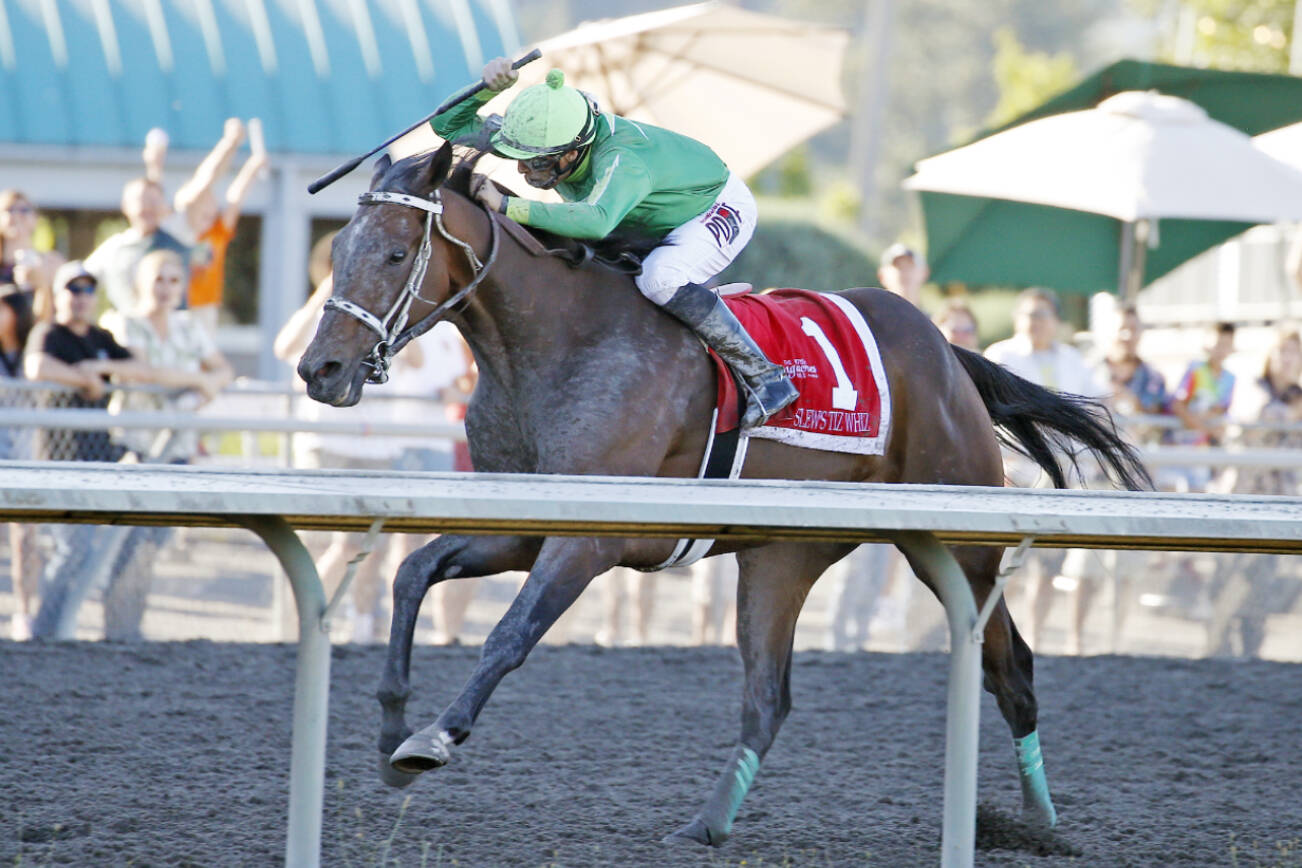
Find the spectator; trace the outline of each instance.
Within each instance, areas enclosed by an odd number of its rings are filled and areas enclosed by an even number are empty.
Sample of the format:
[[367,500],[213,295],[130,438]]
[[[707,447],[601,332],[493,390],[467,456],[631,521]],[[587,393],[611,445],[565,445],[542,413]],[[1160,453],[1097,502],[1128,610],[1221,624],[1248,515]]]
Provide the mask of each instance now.
[[[1019,295],[1014,318],[1015,336],[989,346],[986,356],[1027,380],[1053,390],[1093,398],[1103,397],[1103,391],[1093,371],[1077,349],[1059,339],[1061,324],[1056,297],[1046,289],[1030,288]],[[1028,575],[1025,583],[1028,609],[1027,634],[1031,647],[1038,652],[1043,651],[1044,628],[1053,602],[1054,581],[1062,568],[1067,551],[1034,549],[1027,559]],[[1013,485],[1043,487],[1049,484],[1047,476],[1033,463],[1014,453],[1005,452],[1005,473]],[[1075,590],[1073,629],[1067,647],[1078,651],[1081,646],[1080,630],[1091,594],[1080,575],[1062,584]]]
[[1110,403],[1116,412],[1129,416],[1162,414],[1166,409],[1168,398],[1165,381],[1161,374],[1139,356],[1138,349],[1144,328],[1135,304],[1126,304],[1119,309],[1116,334],[1103,362],[1110,390]]
[[[1265,638],[1266,620],[1271,613],[1290,611],[1298,595],[1298,584],[1292,576],[1279,576],[1277,555],[1235,554],[1218,558],[1213,587],[1219,588],[1208,627],[1208,654],[1256,657]],[[1229,414],[1236,422],[1260,424],[1243,430],[1242,442],[1249,447],[1296,450],[1302,448],[1302,432],[1296,429],[1302,420],[1302,335],[1294,325],[1279,328],[1259,378],[1241,384],[1235,391]],[[1244,467],[1227,470],[1224,489],[1232,493],[1278,495],[1298,495],[1300,483],[1294,468],[1258,468]]]
[[735,643],[736,629],[736,603],[738,568],[735,555],[730,554],[703,559],[688,567],[692,582],[692,598],[691,645],[729,645]]
[[[1139,357],[1138,350],[1144,327],[1135,304],[1124,304],[1116,310],[1116,331],[1099,365],[1099,372],[1106,382],[1108,391],[1107,402],[1114,412],[1128,416],[1153,415],[1165,412],[1167,397],[1164,377]],[[1133,552],[1113,552],[1108,557],[1111,568],[1105,565],[1103,553],[1094,550],[1072,549],[1066,553],[1057,581],[1075,586],[1070,629],[1066,649],[1070,653],[1081,653],[1084,647],[1084,629],[1089,613],[1103,582],[1115,571],[1114,589],[1121,599],[1125,599],[1130,575],[1143,575],[1147,557]],[[1114,615],[1112,627],[1113,651],[1126,613],[1125,607],[1119,604],[1113,606]],[[1130,434],[1139,440],[1147,429],[1132,428]],[[1091,482],[1104,480],[1103,474],[1091,474]],[[1151,436],[1155,439],[1161,435],[1161,429],[1151,428]]]
[[945,301],[932,321],[951,344],[976,352],[981,352],[978,340],[978,324],[974,313],[965,299],[953,297]]
[[35,293],[33,311],[37,318],[46,319],[53,313],[50,296],[54,273],[65,259],[58,253],[36,251],[33,241],[38,215],[37,209],[26,195],[15,189],[0,190],[0,286],[11,285]]
[[[169,250],[158,250],[143,256],[136,270],[136,301],[131,313],[109,312],[104,318],[118,340],[155,371],[155,383],[186,390],[176,397],[140,392],[128,393],[117,406],[128,411],[192,410],[216,396],[233,378],[232,368],[216,347],[210,332],[187,311],[177,310],[187,281],[181,257]],[[170,528],[132,528],[123,549],[134,553],[134,560],[125,568],[114,572],[105,593],[105,638],[130,641],[141,637],[141,626],[153,573],[153,555],[168,541]],[[158,432],[137,429],[124,432],[119,441],[136,460],[187,463],[198,451],[198,433],[187,430],[160,437]]]
[[[1190,363],[1171,396],[1169,410],[1181,420],[1183,428],[1170,433],[1169,440],[1179,445],[1216,446],[1223,442],[1228,413],[1235,389],[1235,377],[1224,365],[1234,350],[1235,325],[1220,322],[1208,329],[1205,359]],[[1207,620],[1213,616],[1210,581],[1199,569],[1191,555],[1182,553],[1175,561],[1174,573],[1169,586],[1171,595],[1179,601],[1190,617],[1196,620]],[[1201,466],[1169,467],[1159,478],[1163,486],[1179,491],[1205,492],[1211,487],[1213,467]]]
[[[1302,446],[1302,434],[1289,427],[1302,420],[1302,335],[1296,326],[1280,326],[1268,353],[1260,377],[1235,387],[1228,413],[1234,421],[1249,424],[1256,423],[1264,427],[1249,427],[1242,432],[1241,440],[1246,446],[1277,449],[1296,449]],[[1291,468],[1243,468],[1231,468],[1227,477],[1227,490],[1258,494],[1296,494],[1298,487],[1297,473]]]
[[130,180],[123,188],[121,209],[128,222],[128,227],[104,240],[86,259],[84,266],[103,288],[112,307],[120,311],[130,311],[134,303],[136,266],[145,255],[156,250],[171,250],[180,255],[188,270],[190,248],[160,226],[167,213],[167,206],[163,189],[159,183],[146,177]]
[[226,120],[222,138],[198,166],[193,175],[177,192],[174,198],[175,209],[184,218],[184,237],[194,240],[191,256],[188,305],[197,320],[211,331],[215,332],[224,289],[226,251],[234,236],[244,200],[253,183],[267,164],[266,153],[259,146],[255,148],[226,191],[224,208],[219,206],[214,187],[226,174],[233,156],[245,136],[244,126],[236,117]]
[[895,634],[902,650],[911,647],[907,619],[912,597],[914,577],[895,548],[885,544],[863,544],[830,569],[833,592],[825,649],[831,651],[855,651],[867,649],[870,636],[880,641],[881,633]]
[[882,287],[906,299],[916,307],[920,306],[922,286],[926,283],[930,275],[929,266],[922,255],[902,243],[896,242],[888,247],[881,255],[878,274]]
[[1209,333],[1209,342],[1204,360],[1191,363],[1186,370],[1172,396],[1171,409],[1187,430],[1177,441],[1187,444],[1216,445],[1223,439],[1225,423],[1234,392],[1235,376],[1223,366],[1234,350],[1235,325],[1223,322],[1215,325]]
[[[78,390],[69,403],[72,407],[105,408],[106,379],[111,376],[133,382],[158,382],[167,380],[166,372],[157,372],[137,360],[106,331],[91,324],[96,305],[96,280],[80,261],[70,261],[56,271],[53,290],[55,320],[37,325],[29,336],[24,357],[24,371],[29,379],[58,383]],[[46,565],[45,594],[31,629],[34,637],[73,638],[77,609],[90,587],[101,551],[96,541],[113,528],[79,525],[54,527],[55,553]],[[38,451],[41,458],[58,460],[111,461],[120,457],[122,450],[111,444],[107,431],[74,431],[63,429],[44,429]],[[112,574],[129,560],[130,551],[123,550],[109,567]]]
[[[640,572],[630,568],[616,567],[601,577],[602,595],[602,626],[594,637],[594,643],[607,647],[617,647],[625,645],[645,645],[649,643],[649,626],[654,609],[657,584],[657,574]],[[631,603],[633,634],[627,640],[624,628],[624,613],[626,606]]]
[[1044,289],[1030,288],[1019,295],[1015,311],[1015,336],[991,345],[985,352],[987,357],[1037,385],[1063,392],[1090,397],[1099,397],[1103,394],[1093,371],[1077,349],[1059,339],[1061,323],[1056,296]]
[[[34,525],[9,523],[11,576],[16,605],[11,621],[11,639],[23,642],[31,637],[32,612],[37,590],[37,569],[32,559],[35,553]],[[0,298],[0,364],[5,379],[22,379],[22,352],[32,325],[31,295],[23,292],[12,292]],[[32,456],[31,430],[23,428],[0,428],[0,460],[31,460]],[[27,393],[5,389],[0,405],[10,407],[27,406]]]

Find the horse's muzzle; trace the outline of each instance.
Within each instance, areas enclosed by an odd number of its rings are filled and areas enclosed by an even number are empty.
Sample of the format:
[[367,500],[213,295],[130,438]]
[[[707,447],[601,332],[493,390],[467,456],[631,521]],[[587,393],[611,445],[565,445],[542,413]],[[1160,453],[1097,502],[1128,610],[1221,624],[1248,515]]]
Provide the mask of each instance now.
[[337,360],[317,361],[309,349],[300,361],[297,372],[306,384],[308,396],[319,402],[339,407],[353,406],[359,402],[368,372],[365,366],[356,363],[349,365]]

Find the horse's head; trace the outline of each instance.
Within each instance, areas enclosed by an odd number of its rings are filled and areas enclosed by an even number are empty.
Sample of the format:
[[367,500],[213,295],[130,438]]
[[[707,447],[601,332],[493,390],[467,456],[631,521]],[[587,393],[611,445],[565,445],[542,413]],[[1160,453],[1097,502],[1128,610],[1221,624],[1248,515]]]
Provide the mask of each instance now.
[[333,287],[314,338],[302,356],[297,369],[313,399],[337,406],[357,404],[366,381],[384,382],[389,356],[414,336],[412,330],[463,289],[486,268],[444,223],[441,187],[448,176],[453,156],[450,144],[440,149],[392,163],[387,155],[378,162],[368,192],[360,197],[357,212],[334,240],[332,249]]

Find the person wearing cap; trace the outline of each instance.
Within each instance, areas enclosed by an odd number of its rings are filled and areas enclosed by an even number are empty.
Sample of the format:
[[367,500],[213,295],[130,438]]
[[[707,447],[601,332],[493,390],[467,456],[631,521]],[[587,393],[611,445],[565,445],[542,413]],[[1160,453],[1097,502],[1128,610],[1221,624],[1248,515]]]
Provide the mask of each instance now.
[[921,305],[921,289],[931,275],[925,258],[921,254],[902,243],[896,242],[887,247],[880,257],[878,278],[883,288],[904,298],[916,307]]
[[[78,391],[60,402],[62,406],[103,409],[107,407],[107,378],[179,388],[195,387],[194,375],[164,367],[154,367],[139,359],[116,341],[110,332],[93,324],[98,282],[82,261],[73,260],[59,267],[54,276],[54,321],[38,324],[29,335],[24,358],[24,371],[29,379],[58,383]],[[55,551],[46,564],[45,592],[30,631],[34,638],[74,638],[77,609],[90,589],[94,560],[101,553],[107,528],[91,525],[58,525],[55,531]],[[49,429],[44,430],[38,457],[51,460],[116,461],[125,450],[111,442],[108,430],[84,431]],[[122,543],[109,575],[117,576],[126,568],[143,536],[133,531]]]
[[[68,406],[87,408],[105,407],[105,378],[114,375],[142,375],[144,366],[134,361],[130,351],[119,345],[109,332],[94,325],[93,320],[97,307],[98,280],[79,259],[58,267],[53,284],[55,315],[53,321],[39,324],[31,332],[25,351],[24,370],[29,379],[61,384],[79,390]],[[47,431],[41,457],[51,459],[114,460],[106,431]]]
[[[757,427],[799,395],[781,365],[770,362],[718,296],[703,285],[730,264],[752,238],[758,211],[749,189],[709,147],[689,137],[599,110],[594,99],[565,84],[562,71],[552,69],[543,83],[526,89],[514,98],[489,142],[496,153],[518,161],[518,170],[531,187],[556,190],[563,202],[539,202],[501,193],[485,176],[477,176],[471,192],[485,205],[520,223],[567,237],[594,240],[616,233],[653,238],[661,243],[646,258],[635,283],[644,295],[688,326],[741,376],[749,395],[742,428]],[[434,117],[430,125],[446,141],[478,136],[486,123],[476,112],[486,102],[513,85],[519,76],[504,57],[487,63],[482,75],[486,90]]]

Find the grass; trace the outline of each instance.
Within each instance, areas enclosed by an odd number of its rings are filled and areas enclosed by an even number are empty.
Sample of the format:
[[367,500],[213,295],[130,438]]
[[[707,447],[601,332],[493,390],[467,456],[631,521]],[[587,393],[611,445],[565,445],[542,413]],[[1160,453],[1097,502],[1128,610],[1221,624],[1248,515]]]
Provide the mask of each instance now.
[[[404,864],[394,854],[394,846],[413,797],[408,795],[403,800],[392,826],[383,841],[376,843],[368,838],[369,828],[360,807],[353,807],[352,818],[357,822],[357,830],[341,843],[339,858],[346,868],[387,868]],[[420,845],[421,852],[418,864],[419,868],[447,868],[458,864],[456,860],[445,861],[443,844],[439,844],[436,849],[430,841],[423,841]],[[336,788],[342,793],[345,788],[345,781],[339,780]]]
[[1229,848],[1229,863],[1232,868],[1302,868],[1302,837],[1276,841],[1271,845],[1263,846],[1262,842],[1252,841],[1249,850],[1235,835],[1231,833]]

